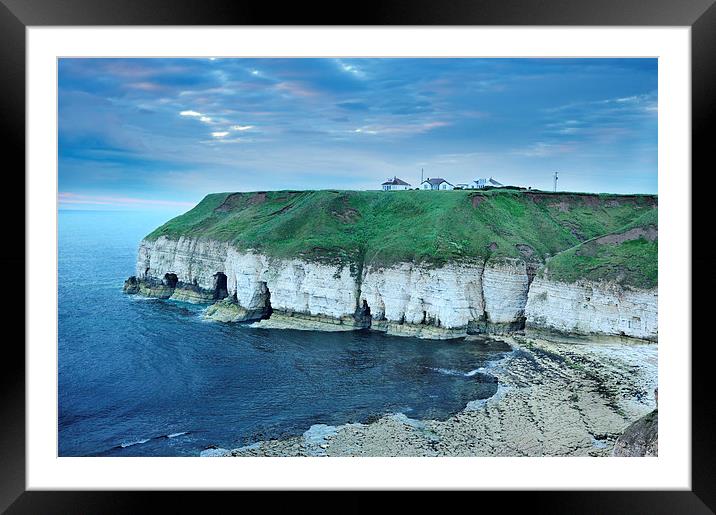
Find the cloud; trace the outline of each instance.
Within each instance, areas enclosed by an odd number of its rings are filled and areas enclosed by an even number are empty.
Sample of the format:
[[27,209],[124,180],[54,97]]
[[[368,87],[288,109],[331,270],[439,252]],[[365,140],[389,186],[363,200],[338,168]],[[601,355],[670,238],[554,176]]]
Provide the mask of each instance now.
[[125,206],[175,206],[190,207],[196,204],[192,202],[177,201],[158,199],[150,199],[134,197],[105,195],[91,195],[68,192],[58,192],[58,199],[61,205],[102,205]]
[[654,106],[656,101],[656,92],[644,93],[646,94],[623,96],[625,97],[617,97],[595,100],[572,102],[557,106],[545,108],[544,112],[579,111],[586,111],[591,112],[598,111],[599,106],[608,106],[606,108],[616,110],[613,112],[622,112],[636,108],[638,106]]
[[145,81],[141,81],[143,82],[130,83],[126,86],[129,88],[143,91],[152,92],[162,90],[163,86],[159,84],[153,82]]
[[527,147],[513,151],[514,154],[530,157],[545,157],[572,152],[575,146],[571,143],[552,143],[540,141],[532,144]]
[[180,111],[180,116],[186,117],[197,118],[200,120],[198,121],[208,124],[212,124],[215,122],[212,118],[197,111],[191,110]]
[[248,143],[253,141],[255,141],[247,138],[229,138],[223,137],[215,140],[208,141],[208,143],[219,143],[223,144],[232,143]]
[[365,73],[361,69],[355,65],[350,63],[347,63],[339,59],[337,62],[341,70],[356,77],[361,78],[365,77]]
[[375,134],[411,135],[424,133],[434,129],[451,125],[447,122],[443,121],[433,121],[428,122],[400,125],[375,125],[365,126],[358,128],[353,131],[354,133]]
[[222,138],[226,137],[229,133],[228,131],[217,131],[211,133],[212,137],[217,138]]
[[584,131],[583,123],[576,120],[570,120],[559,121],[551,123],[547,123],[545,126],[548,132],[556,134],[567,135],[573,135]]
[[306,84],[296,81],[286,81],[276,84],[275,89],[281,92],[292,96],[301,97],[316,97],[319,93]]
[[235,131],[246,131],[251,129],[255,127],[252,125],[234,125],[230,127],[232,128],[231,129]]

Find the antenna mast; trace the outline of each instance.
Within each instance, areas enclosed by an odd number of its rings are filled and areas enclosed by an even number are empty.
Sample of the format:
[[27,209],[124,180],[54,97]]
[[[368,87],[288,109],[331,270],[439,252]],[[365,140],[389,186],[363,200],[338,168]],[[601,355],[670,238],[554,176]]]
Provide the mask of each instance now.
[[558,177],[558,173],[559,172],[555,171],[553,177],[553,192],[556,192],[557,186]]

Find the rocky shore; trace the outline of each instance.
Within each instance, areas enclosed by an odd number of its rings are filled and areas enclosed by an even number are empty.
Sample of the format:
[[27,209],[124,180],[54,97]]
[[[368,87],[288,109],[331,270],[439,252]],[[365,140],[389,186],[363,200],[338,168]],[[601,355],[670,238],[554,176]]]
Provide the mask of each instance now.
[[[512,346],[514,351],[488,371],[499,380],[498,393],[490,399],[469,403],[465,409],[444,421],[411,419],[403,414],[389,414],[368,423],[352,423],[337,427],[316,424],[303,435],[287,439],[258,442],[239,449],[210,449],[203,452],[204,456],[553,456],[611,456],[617,440],[631,423],[655,410],[654,390],[657,385],[657,344],[628,340],[596,343],[592,340],[567,339],[555,341],[520,336],[500,337]],[[649,452],[656,455],[656,442],[652,439]]]

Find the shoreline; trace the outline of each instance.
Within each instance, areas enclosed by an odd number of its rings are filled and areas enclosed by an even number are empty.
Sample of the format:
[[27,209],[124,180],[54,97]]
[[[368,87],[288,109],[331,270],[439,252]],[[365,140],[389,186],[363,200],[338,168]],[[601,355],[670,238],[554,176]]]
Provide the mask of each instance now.
[[385,456],[389,457],[410,456],[610,456],[616,440],[631,423],[650,412],[656,407],[653,391],[657,384],[657,344],[640,342],[557,342],[529,336],[493,336],[509,344],[514,349],[503,358],[485,367],[485,371],[498,378],[498,392],[490,398],[469,402],[464,409],[442,421],[412,419],[402,413],[387,414],[367,424],[356,423],[334,426],[316,423],[302,435],[279,440],[260,441],[238,449],[206,449],[201,456]]

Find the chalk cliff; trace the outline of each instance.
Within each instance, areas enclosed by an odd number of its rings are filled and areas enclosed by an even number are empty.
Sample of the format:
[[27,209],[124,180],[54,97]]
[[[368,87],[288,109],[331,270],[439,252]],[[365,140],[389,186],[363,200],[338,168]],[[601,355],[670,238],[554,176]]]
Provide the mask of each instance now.
[[657,220],[656,197],[508,191],[480,192],[334,192],[268,192],[211,194],[193,209],[158,228],[140,242],[135,275],[125,282],[125,291],[159,298],[211,304],[204,316],[222,322],[250,322],[258,326],[332,330],[372,329],[425,338],[455,338],[477,333],[506,333],[525,330],[623,336],[657,340]]
[[532,282],[525,311],[528,329],[555,331],[566,333],[620,335],[656,341],[658,332],[657,314],[658,298],[656,289],[637,289],[606,282],[579,281],[575,285],[538,278]]
[[252,252],[241,252],[225,243],[209,240],[182,238],[175,240],[161,237],[153,241],[143,240],[139,248],[136,276],[125,283],[126,292],[193,302],[216,302],[206,312],[206,317],[221,321],[260,321],[258,327],[287,327],[303,329],[348,330],[367,328],[386,331],[390,334],[442,339],[460,337],[477,333],[502,333],[529,328],[581,334],[621,335],[654,340],[657,336],[657,290],[638,290],[611,283],[582,282],[568,284],[537,277],[531,281],[526,262],[515,259],[503,259],[481,263],[451,263],[438,267],[408,263],[387,267],[367,267],[356,274],[347,266],[322,264],[295,259],[279,259]]

